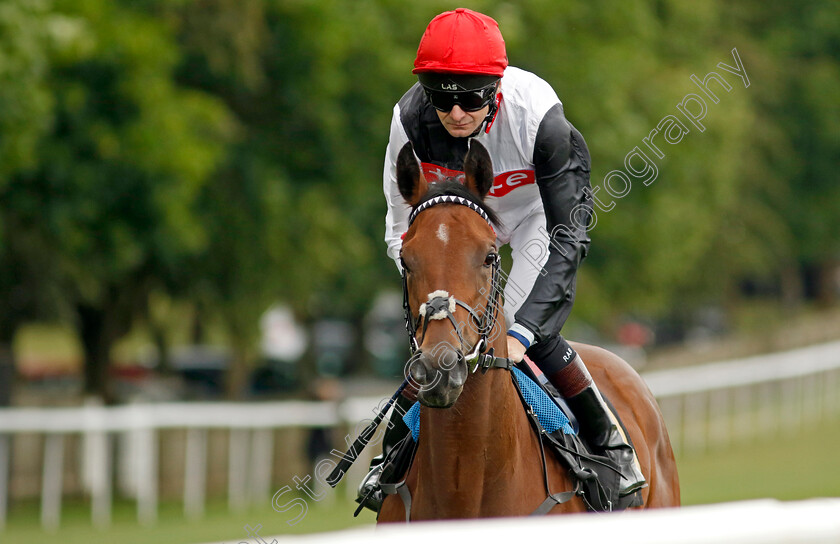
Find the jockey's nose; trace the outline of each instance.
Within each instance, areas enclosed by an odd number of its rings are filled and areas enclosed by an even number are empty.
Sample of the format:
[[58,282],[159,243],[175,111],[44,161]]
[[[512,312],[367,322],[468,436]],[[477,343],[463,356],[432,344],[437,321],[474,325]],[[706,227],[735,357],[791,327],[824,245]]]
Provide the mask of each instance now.
[[458,104],[454,104],[450,112],[450,115],[454,121],[459,121],[465,117],[466,117],[466,113],[461,108]]

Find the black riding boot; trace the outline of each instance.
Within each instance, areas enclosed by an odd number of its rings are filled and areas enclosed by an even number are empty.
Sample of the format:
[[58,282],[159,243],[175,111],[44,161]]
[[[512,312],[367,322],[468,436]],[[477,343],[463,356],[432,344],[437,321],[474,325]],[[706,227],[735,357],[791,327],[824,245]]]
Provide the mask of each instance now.
[[370,472],[362,481],[358,489],[357,503],[375,512],[379,512],[384,499],[384,495],[379,484],[388,454],[411,432],[402,418],[415,402],[403,396],[399,396],[391,416],[383,438],[383,450],[381,454],[373,458],[370,465]]
[[620,468],[619,496],[623,497],[633,493],[647,484],[640,470],[634,449],[626,438],[617,418],[602,397],[581,358],[562,336],[558,335],[532,346],[527,352],[530,358],[539,366],[551,383],[565,399],[570,408],[579,421],[581,435],[598,453],[604,455],[614,462]]
[[644,477],[641,473],[634,450],[626,438],[618,422],[617,418],[604,400],[594,382],[578,394],[565,399],[581,423],[581,432],[584,438],[596,449],[597,453],[602,453],[618,465],[621,472],[621,478],[619,488],[619,496],[623,497],[633,493],[645,486],[646,482]]

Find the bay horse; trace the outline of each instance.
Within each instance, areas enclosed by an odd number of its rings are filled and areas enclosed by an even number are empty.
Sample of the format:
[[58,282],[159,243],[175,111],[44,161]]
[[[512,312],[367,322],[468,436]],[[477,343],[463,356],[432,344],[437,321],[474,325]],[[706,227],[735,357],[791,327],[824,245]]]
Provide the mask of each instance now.
[[[474,140],[465,159],[465,184],[447,182],[428,185],[409,142],[402,148],[397,160],[397,181],[402,196],[413,209],[402,247],[408,320],[422,325],[422,331],[408,331],[419,335],[409,371],[412,379],[419,384],[420,433],[417,451],[404,481],[411,497],[410,520],[454,519],[530,515],[545,502],[547,494],[573,491],[574,485],[552,451],[539,451],[543,446],[530,423],[508,370],[495,369],[469,373],[469,356],[492,347],[497,356],[507,357],[505,330],[496,325],[494,335],[480,334],[487,318],[505,325],[494,280],[494,263],[498,261],[495,232],[490,224],[496,217],[483,201],[493,182],[492,162],[486,149]],[[653,395],[636,371],[617,355],[595,346],[572,343],[586,364],[597,385],[616,408],[635,447],[647,485],[642,491],[643,508],[678,506],[680,502],[677,469],[665,424]],[[406,510],[399,495],[387,495],[377,519],[379,523],[407,521]],[[551,514],[586,511],[585,503],[578,495],[550,509]]]

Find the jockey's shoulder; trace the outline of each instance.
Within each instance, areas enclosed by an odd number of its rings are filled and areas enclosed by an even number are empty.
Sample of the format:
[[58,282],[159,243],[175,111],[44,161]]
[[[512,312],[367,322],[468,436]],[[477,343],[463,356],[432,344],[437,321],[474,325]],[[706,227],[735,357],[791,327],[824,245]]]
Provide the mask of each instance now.
[[535,74],[513,66],[508,66],[502,79],[502,91],[506,105],[512,108],[522,108],[538,115],[544,114],[550,108],[561,101],[550,84]]

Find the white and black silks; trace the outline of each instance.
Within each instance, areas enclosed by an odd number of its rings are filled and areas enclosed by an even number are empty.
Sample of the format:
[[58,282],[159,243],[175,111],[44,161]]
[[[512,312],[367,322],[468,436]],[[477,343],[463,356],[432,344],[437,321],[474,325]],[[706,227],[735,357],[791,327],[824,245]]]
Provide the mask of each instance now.
[[[474,138],[486,147],[492,157],[495,182],[485,202],[500,216],[501,224],[495,226],[499,245],[510,244],[514,261],[505,288],[505,312],[508,326],[533,343],[556,337],[569,315],[574,301],[576,272],[587,252],[590,241],[587,230],[592,208],[590,185],[590,157],[584,138],[565,117],[562,103],[550,85],[532,73],[508,66],[501,81],[502,98],[490,130],[485,132],[486,120]],[[471,138],[455,138],[448,134],[419,84],[414,84],[394,107],[384,171],[384,191],[388,206],[385,237],[389,255],[398,262],[402,235],[406,231],[410,208],[399,193],[395,172],[397,153],[407,141],[411,142],[427,180],[431,182],[463,176],[463,163]]]

